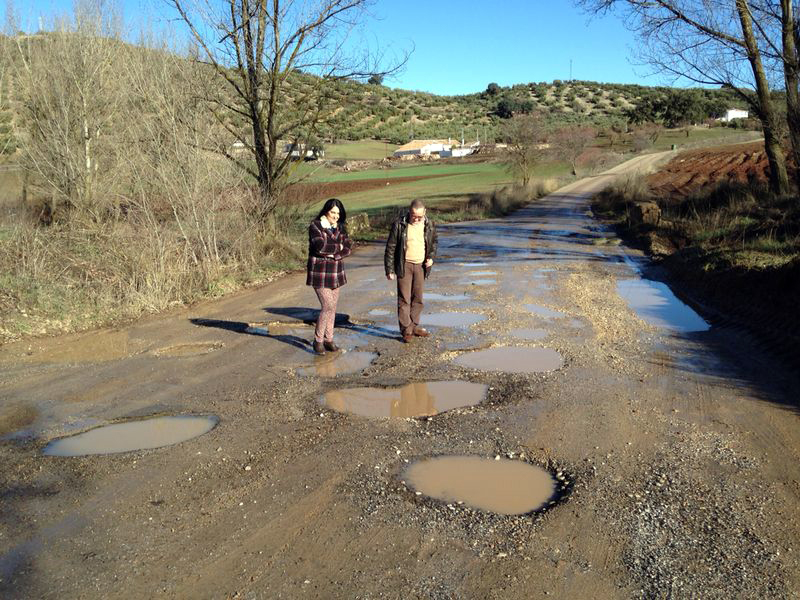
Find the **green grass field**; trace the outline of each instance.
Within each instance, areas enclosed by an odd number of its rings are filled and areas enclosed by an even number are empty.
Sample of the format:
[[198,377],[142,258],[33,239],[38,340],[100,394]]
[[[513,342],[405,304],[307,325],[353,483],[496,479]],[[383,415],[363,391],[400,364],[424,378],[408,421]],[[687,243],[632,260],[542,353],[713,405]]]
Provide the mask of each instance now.
[[[339,182],[386,178],[421,177],[436,175],[448,176],[400,182],[365,191],[338,194],[350,212],[366,211],[374,212],[400,205],[405,205],[415,198],[422,198],[431,206],[441,203],[453,204],[466,202],[470,194],[485,192],[514,183],[513,178],[501,163],[468,163],[464,164],[433,164],[343,173],[319,169],[310,179],[317,182]],[[566,163],[544,163],[535,170],[534,177],[542,179],[568,177],[570,170]],[[318,208],[321,202],[313,207]]]

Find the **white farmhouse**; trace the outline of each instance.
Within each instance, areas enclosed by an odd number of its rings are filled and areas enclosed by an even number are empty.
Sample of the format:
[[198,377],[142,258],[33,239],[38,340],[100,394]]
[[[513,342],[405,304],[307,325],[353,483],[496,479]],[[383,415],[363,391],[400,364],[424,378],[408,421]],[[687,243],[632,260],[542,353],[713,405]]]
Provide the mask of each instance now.
[[442,140],[411,140],[413,141],[399,147],[394,151],[393,156],[401,158],[405,157],[424,156],[434,154],[439,154],[444,150],[450,150],[452,147],[452,143]]
[[729,122],[735,119],[749,118],[749,113],[747,110],[733,109],[728,109],[725,113],[719,120],[725,122]]

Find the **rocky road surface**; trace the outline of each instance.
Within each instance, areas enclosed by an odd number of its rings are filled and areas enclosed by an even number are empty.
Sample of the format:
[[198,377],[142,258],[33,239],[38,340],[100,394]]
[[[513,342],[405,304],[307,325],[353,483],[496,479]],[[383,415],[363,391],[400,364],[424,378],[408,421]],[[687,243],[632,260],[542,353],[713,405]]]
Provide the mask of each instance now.
[[[634,160],[606,174],[574,183],[505,219],[441,226],[440,254],[427,287],[426,315],[471,313],[484,319],[467,327],[430,326],[434,336],[403,345],[396,337],[393,290],[382,274],[380,245],[362,248],[347,261],[349,283],[342,291],[337,341],[348,353],[314,358],[309,345],[317,302],[299,273],[257,289],[122,328],[6,345],[0,355],[0,598],[797,598],[800,594],[800,440],[796,380],[736,330],[717,325],[705,332],[683,333],[644,322],[617,292],[617,280],[634,278],[644,261],[591,218],[586,200],[614,177],[665,159],[656,155]],[[517,516],[497,515],[416,495],[402,485],[402,469],[414,459],[443,453],[517,458],[561,473],[567,493],[548,510]],[[490,386],[483,403],[424,418],[367,418],[336,412],[320,402],[323,393],[342,388],[445,380],[472,381]],[[220,423],[209,433],[173,446],[130,453],[69,458],[41,455],[48,441],[100,425],[148,416],[176,414],[218,415]],[[564,366],[548,373],[507,373],[467,369],[453,360],[466,351],[497,346],[541,346],[559,351]],[[348,373],[346,358],[368,357],[376,355],[369,366]],[[525,340],[516,329],[542,329],[541,339]]]

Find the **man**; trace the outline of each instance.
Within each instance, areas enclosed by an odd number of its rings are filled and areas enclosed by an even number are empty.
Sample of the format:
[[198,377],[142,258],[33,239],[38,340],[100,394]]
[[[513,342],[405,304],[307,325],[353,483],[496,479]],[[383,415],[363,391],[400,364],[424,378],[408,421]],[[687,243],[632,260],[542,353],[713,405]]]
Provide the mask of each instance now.
[[392,224],[385,250],[384,261],[387,280],[397,280],[397,301],[399,326],[403,342],[408,343],[416,336],[426,337],[430,334],[419,325],[423,304],[423,285],[431,270],[437,246],[437,237],[434,224],[427,216],[424,204],[419,198],[411,203],[408,213],[399,218]]

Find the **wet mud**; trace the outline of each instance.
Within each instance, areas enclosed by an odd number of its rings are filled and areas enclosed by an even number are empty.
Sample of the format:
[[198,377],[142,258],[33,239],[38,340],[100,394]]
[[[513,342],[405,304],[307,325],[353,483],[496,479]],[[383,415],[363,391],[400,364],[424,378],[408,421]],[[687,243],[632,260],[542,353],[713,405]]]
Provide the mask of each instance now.
[[454,363],[467,368],[485,371],[499,371],[509,373],[539,373],[557,370],[563,366],[563,359],[558,352],[549,348],[509,347],[495,347],[493,348],[463,354],[454,359]]
[[419,321],[421,325],[441,327],[468,327],[486,320],[486,316],[475,313],[423,313]]
[[220,349],[225,345],[221,342],[200,342],[198,343],[193,343],[179,344],[157,349],[152,351],[153,355],[160,357],[175,357],[175,358],[205,355]]

